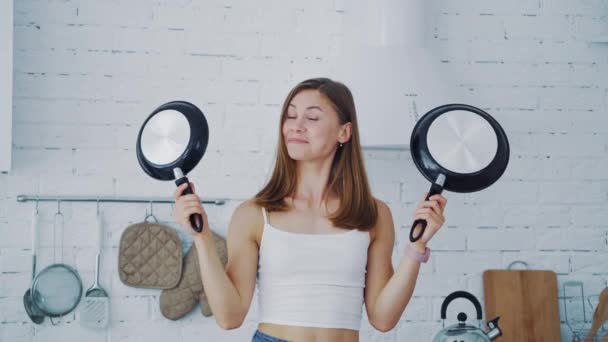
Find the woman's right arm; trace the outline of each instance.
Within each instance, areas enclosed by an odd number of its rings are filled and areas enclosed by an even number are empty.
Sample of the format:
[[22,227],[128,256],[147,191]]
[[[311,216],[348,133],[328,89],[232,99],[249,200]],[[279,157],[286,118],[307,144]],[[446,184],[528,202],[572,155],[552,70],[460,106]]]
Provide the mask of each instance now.
[[[207,299],[217,323],[222,329],[233,329],[241,326],[249,310],[255,287],[258,262],[258,245],[256,241],[256,226],[262,222],[260,210],[250,201],[245,202],[238,206],[233,215],[228,228],[227,239],[228,258],[225,270],[218,255],[212,233],[208,225],[208,220],[200,201],[196,195],[186,195],[176,199],[176,206],[175,217],[182,226],[187,225],[193,234],[193,239],[197,249],[201,275]],[[188,219],[189,215],[195,212],[200,213],[205,221],[202,233],[197,233],[192,229]],[[184,197],[180,207],[177,204]],[[176,194],[182,192],[178,188]]]

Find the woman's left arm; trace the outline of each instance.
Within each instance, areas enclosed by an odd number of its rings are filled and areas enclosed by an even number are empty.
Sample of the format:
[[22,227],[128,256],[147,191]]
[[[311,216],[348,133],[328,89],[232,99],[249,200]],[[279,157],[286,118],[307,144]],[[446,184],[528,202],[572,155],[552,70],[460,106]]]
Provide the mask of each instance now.
[[[392,254],[395,237],[395,232],[391,212],[388,206],[382,201],[378,201],[378,220],[374,230],[374,236],[369,248],[368,253],[365,294],[366,311],[371,325],[378,330],[385,332],[394,328],[402,315],[413,293],[420,267],[420,262],[414,260],[401,251],[402,256],[396,270],[393,270],[392,261]],[[434,195],[426,202],[426,193],[414,213],[414,220],[424,218],[427,222],[427,227],[421,239],[410,246],[420,254],[424,253],[427,244],[435,233],[439,230],[445,221],[443,214],[447,200],[442,195]]]

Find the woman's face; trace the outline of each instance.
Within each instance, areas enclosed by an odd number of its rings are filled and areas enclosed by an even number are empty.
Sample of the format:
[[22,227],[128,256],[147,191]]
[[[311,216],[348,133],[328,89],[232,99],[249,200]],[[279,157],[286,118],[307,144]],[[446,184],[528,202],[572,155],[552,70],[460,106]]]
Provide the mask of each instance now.
[[289,156],[296,160],[312,160],[326,157],[333,154],[339,142],[346,141],[344,134],[347,124],[341,125],[337,114],[329,100],[323,96],[316,90],[303,90],[295,95],[289,105],[282,129],[283,138],[286,144]]

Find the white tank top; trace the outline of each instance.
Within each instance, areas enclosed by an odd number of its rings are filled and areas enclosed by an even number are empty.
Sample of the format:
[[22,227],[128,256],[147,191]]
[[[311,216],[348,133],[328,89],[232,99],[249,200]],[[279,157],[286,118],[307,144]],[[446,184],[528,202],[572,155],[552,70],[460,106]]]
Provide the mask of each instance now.
[[322,234],[312,234],[288,232],[274,227],[268,223],[266,212],[263,208],[264,228],[260,245],[257,281],[258,281],[259,322],[298,326],[360,330],[364,298],[364,293],[368,246],[370,241],[369,233],[354,229],[344,233]]

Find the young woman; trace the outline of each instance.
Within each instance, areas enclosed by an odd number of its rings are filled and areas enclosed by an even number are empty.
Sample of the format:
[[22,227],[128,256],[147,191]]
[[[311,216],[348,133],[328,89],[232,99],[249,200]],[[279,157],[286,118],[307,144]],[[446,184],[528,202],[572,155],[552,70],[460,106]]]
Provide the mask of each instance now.
[[[259,292],[259,324],[252,341],[357,341],[364,303],[370,324],[380,331],[389,331],[397,324],[413,293],[421,262],[427,260],[430,250],[425,246],[444,223],[443,213],[447,201],[442,195],[436,195],[425,201],[426,193],[413,215],[414,219],[424,218],[429,223],[423,237],[406,248],[397,269],[393,270],[391,258],[395,232],[390,209],[384,202],[372,196],[364,167],[354,103],[351,93],[345,85],[325,78],[302,81],[288,95],[283,105],[275,166],[270,180],[256,196],[238,206],[230,222],[227,235],[228,260],[225,270],[217,254],[206,215],[197,194],[181,196],[185,183],[175,191],[174,219],[192,232],[199,259],[204,288],[217,323],[224,329],[234,329],[242,324],[249,310],[257,280]],[[202,233],[195,233],[189,222],[189,216],[194,213],[202,214],[205,224]]]

